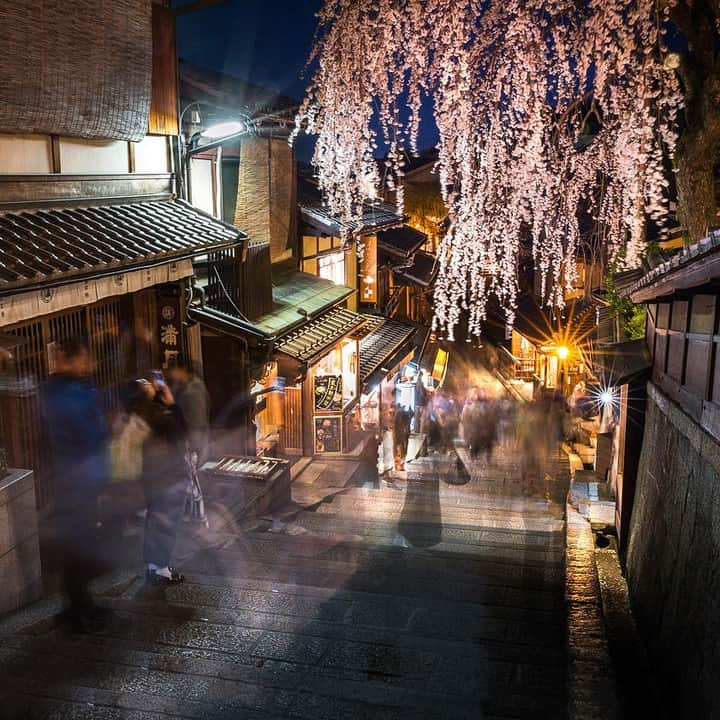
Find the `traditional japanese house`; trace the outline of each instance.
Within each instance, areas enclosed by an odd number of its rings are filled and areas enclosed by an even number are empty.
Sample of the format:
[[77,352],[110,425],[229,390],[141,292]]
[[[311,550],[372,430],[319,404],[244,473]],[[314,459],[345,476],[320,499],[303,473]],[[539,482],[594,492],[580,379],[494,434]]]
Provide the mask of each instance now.
[[[8,382],[0,400],[0,422],[10,464],[35,470],[38,504],[46,507],[54,495],[39,416],[37,387],[53,369],[54,343],[75,335],[88,341],[96,368],[95,378],[105,411],[117,408],[119,386],[125,381],[169,364],[181,353],[199,360],[199,334],[185,324],[185,304],[193,273],[192,258],[212,252],[231,252],[243,242],[243,233],[178,199],[175,178],[178,123],[173,17],[165,7],[138,1],[120,8],[97,7],[96,24],[85,24],[70,61],[62,44],[45,48],[41,63],[24,62],[24,68],[15,68],[10,90],[0,94],[0,310],[0,325],[5,334],[18,338]],[[28,31],[28,51],[33,57],[35,36],[74,37],[76,19],[59,9],[38,19],[41,27],[16,28],[19,37]],[[52,91],[40,98],[35,92],[37,73]],[[56,78],[74,76],[73,88]],[[68,63],[78,65],[74,75]]]
[[[675,717],[709,717],[717,713],[717,681],[720,665],[709,628],[715,627],[720,609],[717,586],[720,541],[717,531],[720,471],[720,235],[716,232],[645,274],[629,292],[633,301],[647,305],[646,342],[652,365],[644,412],[636,413],[645,422],[633,494],[629,486],[619,490],[621,539],[631,601],[641,635],[663,680],[673,685],[672,710]],[[635,425],[628,419],[628,431]],[[628,484],[627,467],[623,483]]]
[[383,202],[365,203],[361,221],[351,226],[345,226],[329,212],[322,202],[319,190],[312,180],[305,177],[300,180],[298,195],[301,221],[300,261],[303,271],[341,283],[357,291],[357,297],[353,297],[349,305],[353,309],[376,309],[381,299],[381,290],[378,286],[378,234],[388,229],[402,226],[403,217],[397,213],[395,207]]

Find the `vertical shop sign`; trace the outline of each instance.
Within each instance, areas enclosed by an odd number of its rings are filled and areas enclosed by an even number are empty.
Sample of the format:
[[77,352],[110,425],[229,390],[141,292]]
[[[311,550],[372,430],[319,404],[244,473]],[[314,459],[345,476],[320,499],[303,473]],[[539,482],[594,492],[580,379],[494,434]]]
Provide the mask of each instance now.
[[336,375],[314,376],[314,387],[315,409],[323,411],[341,411],[343,406],[342,387],[342,376]]
[[183,344],[181,302],[180,293],[176,292],[161,292],[158,299],[158,311],[159,315],[158,322],[160,354],[163,369],[167,369],[172,366],[183,352]]
[[377,238],[374,236],[367,236],[362,239],[363,250],[362,259],[360,265],[360,302],[368,304],[376,304],[378,299],[377,284]]

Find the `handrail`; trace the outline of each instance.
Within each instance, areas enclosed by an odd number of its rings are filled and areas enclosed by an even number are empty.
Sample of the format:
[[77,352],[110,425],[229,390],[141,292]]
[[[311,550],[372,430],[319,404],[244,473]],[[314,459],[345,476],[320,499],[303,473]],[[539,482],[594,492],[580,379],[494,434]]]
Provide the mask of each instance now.
[[498,345],[500,346],[496,346],[514,363],[516,363],[520,362],[520,359],[514,356],[505,346],[502,345]]

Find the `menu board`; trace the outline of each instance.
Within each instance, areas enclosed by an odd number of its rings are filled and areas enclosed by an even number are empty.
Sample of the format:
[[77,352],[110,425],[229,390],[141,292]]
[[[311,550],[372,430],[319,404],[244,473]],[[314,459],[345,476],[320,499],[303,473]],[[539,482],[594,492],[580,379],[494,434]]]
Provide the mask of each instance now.
[[315,453],[322,453],[341,452],[342,416],[332,416],[330,417],[315,417],[315,437],[314,441],[315,449]]
[[314,377],[314,387],[315,409],[322,411],[341,411],[343,407],[342,384],[342,376],[338,375],[323,375]]

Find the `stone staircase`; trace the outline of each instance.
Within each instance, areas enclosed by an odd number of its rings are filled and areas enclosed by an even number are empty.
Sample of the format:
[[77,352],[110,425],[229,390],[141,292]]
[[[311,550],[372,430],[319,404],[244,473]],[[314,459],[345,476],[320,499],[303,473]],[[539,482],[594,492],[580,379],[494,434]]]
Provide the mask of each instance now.
[[[160,593],[148,591],[138,582],[102,603],[113,611],[108,625],[98,633],[70,634],[58,628],[16,632],[1,639],[0,668],[13,689],[23,718],[199,718],[256,720],[278,718],[395,720],[534,718],[566,718],[566,619],[564,593],[564,505],[538,496],[524,497],[513,477],[517,472],[512,454],[502,454],[490,466],[469,468],[467,485],[447,485],[455,470],[455,459],[431,456],[410,464],[405,486],[353,487],[323,503],[313,512],[300,510],[288,524],[265,521],[215,547],[202,550],[182,564],[188,582]],[[567,485],[565,476],[558,472],[555,483]]]

